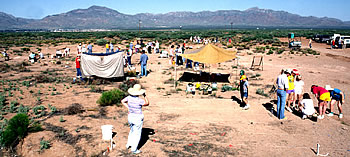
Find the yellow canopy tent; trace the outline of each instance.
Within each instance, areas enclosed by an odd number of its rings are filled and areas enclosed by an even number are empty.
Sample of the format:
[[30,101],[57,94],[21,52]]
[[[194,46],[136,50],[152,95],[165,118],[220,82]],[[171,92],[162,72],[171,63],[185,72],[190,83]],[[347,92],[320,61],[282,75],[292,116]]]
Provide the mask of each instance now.
[[226,50],[222,48],[220,48],[214,45],[208,44],[200,49],[192,52],[188,54],[181,54],[182,57],[186,58],[202,63],[212,64],[224,62],[232,59],[236,58],[236,52]]
[[[209,64],[214,64],[224,62],[236,58],[236,52],[230,51],[223,49],[211,44],[209,44],[199,49],[186,54],[181,54],[181,56],[185,58],[190,59],[197,62]],[[175,67],[175,81],[176,79],[176,65]],[[209,71],[210,73],[210,68]]]

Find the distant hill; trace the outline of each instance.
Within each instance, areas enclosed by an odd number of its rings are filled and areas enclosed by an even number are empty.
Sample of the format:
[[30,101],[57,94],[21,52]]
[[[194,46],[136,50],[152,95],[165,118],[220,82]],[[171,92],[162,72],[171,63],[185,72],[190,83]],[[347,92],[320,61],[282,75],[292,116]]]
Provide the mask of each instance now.
[[213,12],[209,11],[195,12],[171,12],[163,14],[154,14],[144,13],[133,15],[127,15],[106,7],[96,6],[92,6],[86,9],[78,9],[70,11],[66,13],[51,15],[39,20],[17,18],[8,14],[0,12],[0,29],[4,30],[5,29],[137,29],[140,19],[142,27],[151,28],[179,28],[179,26],[188,27],[229,27],[232,22],[232,26],[249,26],[272,27],[287,27],[320,28],[350,28],[350,21],[344,22],[338,19],[325,17],[321,18],[310,16],[307,17],[289,13],[284,11],[276,11],[267,9],[251,8],[243,11],[233,10],[221,10]]
[[27,24],[36,22],[37,20],[32,19],[18,18],[15,17],[9,14],[8,14],[1,12],[0,13],[0,30],[9,29],[23,28],[22,27],[22,26]]

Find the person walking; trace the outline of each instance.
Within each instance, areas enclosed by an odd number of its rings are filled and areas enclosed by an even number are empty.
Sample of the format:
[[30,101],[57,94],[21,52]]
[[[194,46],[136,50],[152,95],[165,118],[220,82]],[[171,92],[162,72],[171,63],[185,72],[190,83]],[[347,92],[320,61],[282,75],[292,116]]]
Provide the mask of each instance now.
[[312,46],[312,39],[310,39],[309,42],[309,47],[311,50]]
[[330,106],[330,113],[326,115],[329,116],[333,116],[334,114],[333,112],[334,108],[333,108],[336,103],[337,103],[337,104],[339,111],[339,116],[340,120],[342,117],[343,119],[342,106],[345,102],[345,94],[339,89],[335,88],[331,88],[331,86],[330,85],[326,85],[325,88],[327,90],[330,92],[331,99]]
[[126,146],[127,150],[131,148],[132,153],[135,154],[141,153],[141,151],[137,149],[139,143],[141,138],[142,129],[144,118],[144,116],[142,112],[142,107],[145,106],[149,106],[149,101],[145,94],[146,90],[142,89],[140,84],[135,84],[133,87],[128,89],[128,93],[131,94],[125,98],[121,100],[121,102],[128,110],[128,121],[130,128],[128,139]]
[[248,102],[248,89],[249,85],[246,75],[241,75],[243,76],[239,79],[241,80],[240,85],[240,90],[241,98],[242,102],[244,105],[243,109],[246,110],[248,110],[250,106]]
[[327,106],[327,103],[331,101],[330,94],[330,92],[324,88],[322,87],[320,87],[316,85],[312,85],[311,88],[311,92],[315,95],[318,100],[319,114],[318,118],[321,119],[325,118],[324,117]]
[[277,83],[277,117],[280,119],[284,119],[286,118],[284,114],[284,110],[286,102],[286,92],[289,87],[288,82],[288,78],[286,74],[287,73],[286,71],[282,69],[281,72],[281,73],[277,78],[276,85]]
[[142,53],[140,57],[141,71],[141,77],[143,76],[147,76],[147,67],[146,67],[147,65],[148,57],[145,53],[145,50],[142,50]]
[[78,80],[80,77],[81,81],[84,81],[84,79],[83,79],[80,67],[81,67],[80,64],[81,60],[80,57],[81,59],[81,54],[78,54],[78,55],[75,60],[76,64],[77,76]]

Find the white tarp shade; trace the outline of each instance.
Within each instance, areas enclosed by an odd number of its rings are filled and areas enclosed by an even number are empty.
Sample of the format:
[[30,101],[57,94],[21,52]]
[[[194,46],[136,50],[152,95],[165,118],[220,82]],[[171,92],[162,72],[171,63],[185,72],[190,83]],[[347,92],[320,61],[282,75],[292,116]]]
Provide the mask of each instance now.
[[96,76],[104,78],[107,78],[120,77],[124,76],[123,57],[123,53],[116,53],[111,55],[105,56],[96,56],[84,54],[82,54],[81,59],[81,69],[84,76]]

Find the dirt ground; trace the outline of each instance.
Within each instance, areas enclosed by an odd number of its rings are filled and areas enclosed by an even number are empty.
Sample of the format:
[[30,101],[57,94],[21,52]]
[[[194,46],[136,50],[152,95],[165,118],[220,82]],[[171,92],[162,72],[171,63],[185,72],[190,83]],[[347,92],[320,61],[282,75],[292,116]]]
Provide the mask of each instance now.
[[[270,97],[266,97],[256,94],[257,89],[263,89],[266,94],[270,90],[282,68],[295,68],[299,70],[305,83],[304,92],[309,92],[312,84],[323,86],[328,84],[343,91],[347,94],[350,89],[350,49],[341,50],[335,49],[329,49],[329,45],[317,43],[313,43],[313,49],[321,53],[318,55],[289,54],[287,50],[282,54],[263,55],[264,59],[263,70],[259,69],[254,70],[250,69],[253,56],[248,54],[252,50],[245,50],[237,54],[239,62],[238,68],[234,68],[236,61],[230,61],[210,66],[210,71],[226,74],[231,74],[230,83],[218,83],[219,90],[215,92],[215,96],[204,95],[198,92],[194,95],[184,93],[188,82],[180,82],[177,91],[173,85],[165,82],[174,77],[175,72],[171,67],[167,58],[158,58],[159,54],[149,54],[150,59],[147,68],[151,71],[148,76],[138,80],[147,91],[146,93],[150,101],[150,106],[143,108],[145,117],[140,145],[142,153],[138,156],[294,156],[314,156],[316,152],[316,144],[320,143],[320,153],[332,156],[350,156],[350,120],[349,116],[350,110],[347,99],[343,107],[344,118],[339,120],[337,107],[335,107],[335,116],[316,121],[304,120],[296,113],[285,112],[287,120],[278,120],[270,110],[269,106],[277,107],[273,102],[275,94]],[[107,107],[99,107],[96,101],[102,93],[91,92],[89,85],[70,84],[75,74],[75,64],[72,59],[76,54],[76,45],[69,45],[72,57],[59,65],[50,63],[51,58],[27,67],[32,72],[18,72],[12,71],[0,74],[2,80],[24,78],[32,78],[40,74],[47,69],[60,69],[51,73],[57,73],[57,77],[68,77],[64,83],[40,83],[35,86],[23,87],[23,98],[17,101],[27,106],[35,107],[36,99],[32,93],[42,92],[41,99],[41,104],[47,107],[49,103],[59,109],[64,109],[75,103],[81,104],[86,112],[70,115],[62,113],[39,119],[45,131],[29,134],[17,147],[18,155],[25,156],[100,156],[107,150],[109,143],[102,140],[101,126],[109,124],[114,126],[113,130],[116,134],[113,139],[116,143],[116,147],[109,152],[107,156],[133,156],[125,147],[129,130],[127,122],[127,110],[122,107],[111,106]],[[221,88],[224,84],[231,85],[238,81],[236,74],[242,69],[246,70],[250,85],[249,94],[249,102],[252,107],[248,110],[243,110],[234,98],[240,98],[239,91],[231,91],[221,92]],[[121,81],[105,85],[95,85],[105,90],[117,88]],[[7,63],[13,65],[27,59],[27,55],[15,57]],[[42,138],[51,142],[51,148],[40,150],[40,142]],[[54,53],[56,48],[47,46],[42,49],[44,54]],[[193,70],[187,70],[183,67],[177,67],[177,79],[181,76],[183,72]],[[141,55],[137,54],[133,56],[133,63],[137,63]],[[307,47],[308,39],[302,39],[303,47]],[[103,51],[102,47],[95,46],[94,51]],[[3,116],[8,119],[15,114],[8,114]],[[317,107],[317,100],[313,97],[315,107]],[[57,94],[53,93],[52,87],[55,87]],[[16,91],[12,94],[20,95],[20,91]],[[61,45],[57,47],[63,48],[68,45]],[[209,67],[201,70],[209,71]],[[139,64],[135,67],[140,70]],[[0,65],[5,63],[2,59]],[[61,122],[62,117],[65,121]]]

